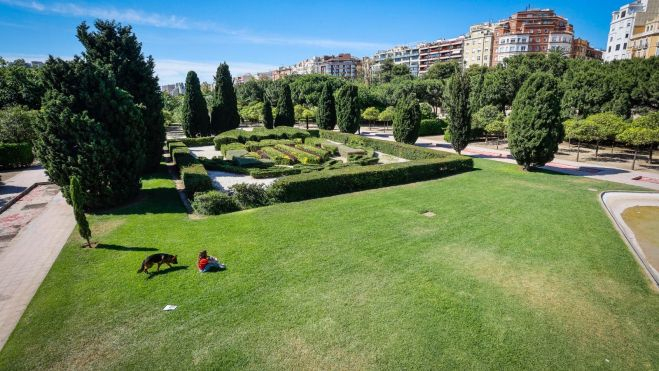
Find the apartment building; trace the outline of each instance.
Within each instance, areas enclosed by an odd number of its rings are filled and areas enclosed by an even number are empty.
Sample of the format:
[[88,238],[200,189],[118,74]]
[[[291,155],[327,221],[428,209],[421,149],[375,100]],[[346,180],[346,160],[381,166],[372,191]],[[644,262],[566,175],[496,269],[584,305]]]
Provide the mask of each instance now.
[[492,65],[492,60],[494,33],[495,24],[490,23],[481,23],[483,24],[471,25],[469,32],[465,35],[464,44],[464,66],[467,67],[474,65],[488,67]]
[[352,79],[357,78],[357,72],[361,63],[360,59],[354,57],[349,53],[343,53],[336,56],[324,56],[318,64],[318,73],[322,74]]
[[436,41],[419,45],[419,75],[425,74],[431,65],[438,62],[444,62],[457,61],[462,64],[465,36],[461,36],[456,38]]
[[496,65],[502,62],[507,58],[516,55],[530,53],[545,53],[555,50],[561,51],[565,55],[570,55],[572,51],[573,36],[574,34],[573,27],[566,18],[558,15],[551,9],[530,9],[513,14],[510,18],[501,21],[495,26],[494,35],[494,45],[492,59],[492,65]]
[[293,74],[293,69],[290,67],[281,67],[276,70],[272,70],[272,80],[276,81],[285,77]]
[[375,74],[379,73],[380,65],[384,60],[389,59],[393,60],[394,64],[403,64],[407,66],[413,76],[418,76],[419,72],[419,47],[415,45],[411,45],[409,46],[396,46],[387,50],[380,50],[373,56],[372,60],[371,73]]
[[629,53],[632,58],[649,58],[655,56],[659,56],[659,14],[655,17],[642,25],[635,26],[634,30],[629,42]]
[[185,94],[185,83],[180,82],[178,83],[165,85],[161,86],[161,91],[166,92],[170,95],[172,96],[176,96],[180,95]]
[[572,44],[572,48],[570,56],[573,58],[594,59],[602,59],[603,52],[602,51],[592,47],[588,41],[584,39],[580,38],[574,38]]
[[630,39],[634,30],[637,25],[642,27],[650,20],[656,16],[659,9],[659,0],[636,0],[632,2],[624,5],[612,13],[612,15],[604,58],[605,61],[610,61],[631,58],[630,45]]
[[233,82],[235,86],[236,85],[242,84],[255,79],[253,75],[249,73],[239,76],[233,78]]

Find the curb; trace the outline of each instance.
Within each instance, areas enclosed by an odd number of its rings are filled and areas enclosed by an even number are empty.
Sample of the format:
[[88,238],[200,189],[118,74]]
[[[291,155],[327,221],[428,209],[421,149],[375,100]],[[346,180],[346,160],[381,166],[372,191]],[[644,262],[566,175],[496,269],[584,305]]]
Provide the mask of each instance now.
[[642,252],[639,252],[635,246],[631,242],[625,233],[623,228],[618,221],[613,215],[613,212],[604,201],[604,196],[608,193],[626,193],[649,194],[657,194],[657,192],[645,191],[605,191],[599,193],[599,199],[600,203],[605,210],[607,215],[618,232],[621,236],[637,262],[643,269],[645,273],[650,279],[652,285],[651,285],[654,290],[659,292],[659,276],[655,276],[649,263],[645,258]]
[[4,205],[0,207],[0,214],[7,210],[8,209],[14,204],[31,191],[38,186],[45,185],[49,185],[54,183],[50,182],[36,182],[31,185],[19,193],[19,194]]

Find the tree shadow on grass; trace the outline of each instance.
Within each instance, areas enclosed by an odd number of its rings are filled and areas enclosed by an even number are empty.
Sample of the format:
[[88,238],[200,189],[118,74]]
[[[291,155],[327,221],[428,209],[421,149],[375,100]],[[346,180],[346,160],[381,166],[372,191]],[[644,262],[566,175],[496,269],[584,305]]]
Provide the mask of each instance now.
[[163,275],[174,272],[182,270],[187,270],[189,266],[174,266],[166,269],[162,269],[158,272],[159,271],[155,271],[149,272],[147,279],[151,279],[159,275]]
[[130,247],[118,245],[110,244],[103,244],[101,243],[96,246],[97,249],[115,250],[118,251],[158,251],[158,249],[157,248],[145,247]]

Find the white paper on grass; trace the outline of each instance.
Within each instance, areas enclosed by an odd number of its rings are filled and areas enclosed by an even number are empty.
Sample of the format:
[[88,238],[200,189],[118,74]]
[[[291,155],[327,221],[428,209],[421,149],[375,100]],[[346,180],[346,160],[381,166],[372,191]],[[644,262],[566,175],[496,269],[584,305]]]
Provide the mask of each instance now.
[[171,311],[176,309],[178,307],[175,305],[167,305],[162,309],[165,311]]

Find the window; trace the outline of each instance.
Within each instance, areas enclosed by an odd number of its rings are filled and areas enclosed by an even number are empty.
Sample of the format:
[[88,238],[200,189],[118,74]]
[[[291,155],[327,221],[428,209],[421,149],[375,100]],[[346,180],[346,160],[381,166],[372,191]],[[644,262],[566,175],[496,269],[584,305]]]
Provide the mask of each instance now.
[[626,11],[622,11],[621,16],[623,19],[626,15]]
[[627,49],[627,43],[624,43],[623,48],[623,49]]
[[614,50],[619,51],[620,49],[620,44],[617,44],[616,47],[616,49]]
[[625,34],[625,39],[629,38],[629,34]]
[[611,46],[609,46],[608,51],[610,54],[611,50]]

